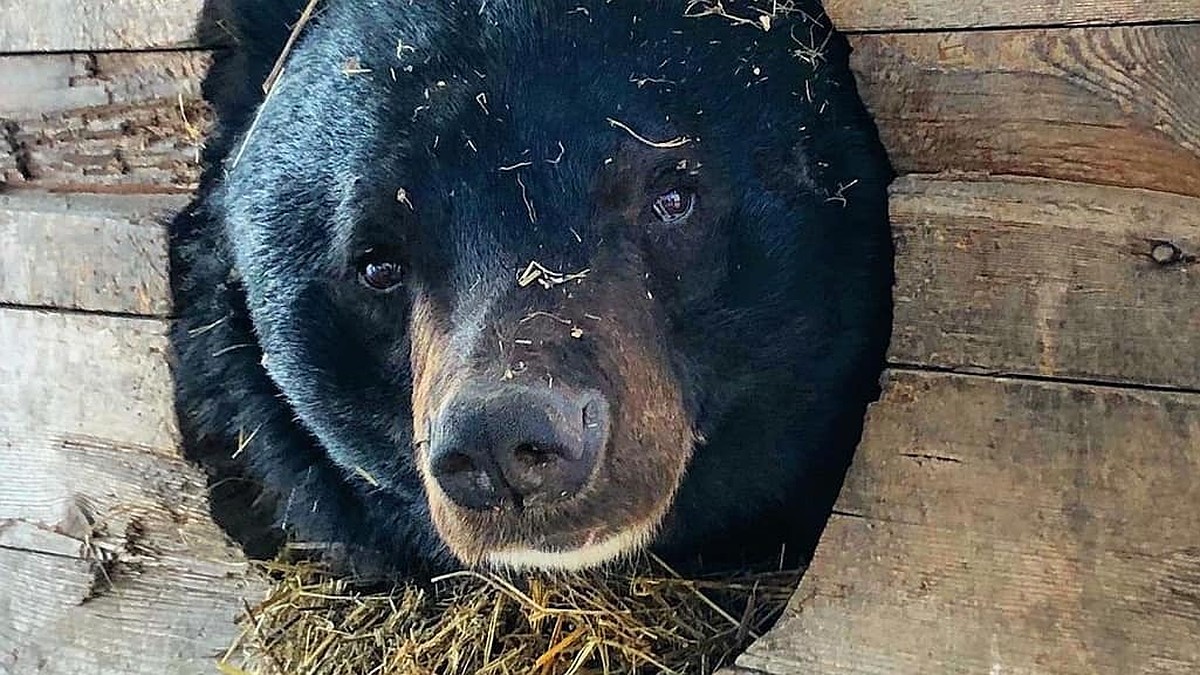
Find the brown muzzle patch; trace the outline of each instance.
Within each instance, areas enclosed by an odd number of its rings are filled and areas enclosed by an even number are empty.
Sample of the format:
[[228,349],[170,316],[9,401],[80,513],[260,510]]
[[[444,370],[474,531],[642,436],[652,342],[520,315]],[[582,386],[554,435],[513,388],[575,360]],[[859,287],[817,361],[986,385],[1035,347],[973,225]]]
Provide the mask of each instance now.
[[[434,307],[419,299],[412,314],[413,421],[418,441],[416,455],[435,527],[450,550],[464,563],[551,567],[586,567],[644,546],[652,538],[671,505],[692,453],[694,438],[681,387],[670,366],[662,338],[654,320],[652,302],[639,283],[611,280],[604,284],[585,282],[571,292],[557,296],[552,319],[522,322],[534,313],[528,307],[504,313],[476,340],[453,340],[453,328],[439,325]],[[459,507],[447,497],[431,472],[428,429],[447,402],[469,382],[483,378],[500,384],[602,390],[611,410],[609,438],[590,481],[572,498],[545,507],[472,510]],[[475,354],[452,354],[449,344],[475,344]],[[615,299],[632,297],[641,300],[622,304]],[[508,334],[510,341],[494,337]]]

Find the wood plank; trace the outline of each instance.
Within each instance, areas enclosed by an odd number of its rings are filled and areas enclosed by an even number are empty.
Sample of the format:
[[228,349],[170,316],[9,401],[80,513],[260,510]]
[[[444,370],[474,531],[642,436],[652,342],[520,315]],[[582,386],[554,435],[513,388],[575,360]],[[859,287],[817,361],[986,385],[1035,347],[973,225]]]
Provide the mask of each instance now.
[[[0,613],[4,618],[0,623],[0,645],[15,645],[26,636],[65,617],[70,611],[84,603],[98,583],[98,573],[90,562],[76,558],[47,555],[34,555],[24,552],[0,548],[0,583],[6,591],[0,604]],[[6,649],[0,655],[0,667],[15,668],[17,659],[5,655]],[[21,589],[14,593],[9,589]]]
[[[0,653],[0,670],[10,674],[45,673],[111,675],[210,675],[216,672],[216,658],[232,641],[234,621],[243,609],[242,596],[254,603],[263,591],[257,584],[227,578],[228,569],[169,564],[141,569],[134,576],[109,579],[82,561],[0,550],[0,582],[24,590],[11,615],[19,618],[14,627],[0,620],[0,644],[15,645],[17,651]],[[17,567],[17,575],[8,568]]]
[[167,1],[157,0],[1,0],[0,5],[0,53],[103,50],[124,50],[179,47],[194,44],[194,26],[203,4],[202,0]]
[[1200,395],[897,371],[891,374],[883,401],[872,409],[865,437],[827,531],[787,615],[773,631],[739,660],[739,666],[763,673],[819,672],[835,674],[1014,673],[1179,673],[1200,673],[1200,481]]
[[169,214],[187,204],[184,196],[68,195],[20,192],[0,196],[0,303],[155,316],[166,316],[171,309],[167,259],[167,235],[164,223]]
[[1151,189],[1200,196],[1200,24],[1195,25],[903,35],[874,35],[857,38],[853,62],[866,101],[875,116],[894,163],[901,173],[958,172],[1023,175]]
[[[193,27],[204,3],[200,0],[165,2],[154,0],[3,0],[0,4],[0,53],[67,52],[176,48],[197,45]],[[826,10],[840,28],[850,32],[979,28],[986,27],[1148,23],[1174,21],[1200,21],[1200,9],[1193,0],[1106,0],[1093,2],[1050,0],[1010,0],[986,3],[965,3],[946,0],[888,0],[880,3],[863,0],[825,0]]]
[[842,30],[869,31],[923,30],[995,27],[1141,23],[1200,20],[1200,8],[1194,0],[1102,0],[1098,1],[1028,0],[1007,0],[988,2],[957,2],[953,0],[825,0],[824,4],[828,13]]
[[[990,372],[1002,372],[1200,388],[1200,281],[1194,273],[1200,257],[1200,199],[1144,191],[1032,180],[978,182],[911,176],[900,179],[893,188],[892,211],[898,247],[896,324],[890,358],[895,362]],[[177,198],[16,194],[0,198],[0,240],[12,259],[0,266],[0,302],[161,316],[169,311],[164,234],[153,222],[153,214],[183,203]]]
[[891,209],[898,252],[895,321],[890,357],[895,362],[988,372],[1016,373],[1200,389],[1200,199],[1146,191],[1039,180],[967,182],[909,175],[893,185]]
[[[1119,28],[857,36],[854,66],[896,165],[903,172],[935,173],[943,171],[1040,176],[1200,195],[1200,25]],[[180,53],[22,56],[0,58],[0,117],[6,128],[7,147],[0,165],[8,184],[79,190],[188,191],[197,180],[196,150],[209,119],[199,100],[199,81],[208,60],[203,52]]]
[[22,599],[0,602],[0,669],[6,672],[113,673],[212,672],[211,658],[236,635],[233,619],[243,598],[256,599],[263,583],[250,573],[240,552],[210,520],[205,477],[178,455],[170,374],[166,362],[165,321],[0,309],[0,344],[5,344],[5,358],[0,361],[0,486],[0,588],[24,588]]
[[43,55],[0,57],[0,125],[4,131],[4,161],[0,163],[0,187],[33,187],[63,191],[186,192],[194,189],[198,179],[198,152],[210,118],[200,98],[200,83],[210,58],[202,51],[143,54]]

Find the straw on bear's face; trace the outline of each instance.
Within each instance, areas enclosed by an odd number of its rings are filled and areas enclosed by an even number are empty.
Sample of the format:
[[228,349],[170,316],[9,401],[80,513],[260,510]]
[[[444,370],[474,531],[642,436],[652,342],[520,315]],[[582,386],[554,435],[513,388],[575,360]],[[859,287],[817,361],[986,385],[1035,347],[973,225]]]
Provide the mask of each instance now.
[[[715,286],[724,273],[728,199],[718,163],[689,148],[663,149],[646,145],[600,119],[583,128],[563,127],[535,161],[510,171],[477,156],[492,142],[511,149],[535,144],[538,139],[499,130],[464,149],[446,149],[438,154],[438,170],[397,165],[403,194],[389,205],[357,193],[350,201],[348,219],[372,221],[320,246],[347,269],[312,276],[312,260],[261,252],[245,263],[252,298],[259,279],[282,271],[288,290],[264,290],[261,320],[268,369],[308,422],[320,428],[332,401],[343,400],[351,416],[353,389],[408,395],[411,428],[398,400],[393,418],[329,421],[326,433],[338,440],[340,424],[381,425],[393,443],[334,450],[334,459],[389,491],[411,488],[401,467],[412,461],[423,486],[433,525],[452,553],[464,563],[567,569],[594,565],[649,543],[671,504],[693,450],[695,422],[677,363],[682,357],[671,343],[672,314],[691,311],[687,297]],[[335,385],[344,364],[309,370],[349,342],[353,357],[378,359],[378,366]],[[271,231],[275,250],[291,234]],[[306,411],[305,390],[321,401]],[[261,231],[261,223],[247,223],[244,235]],[[326,321],[340,327],[334,332],[317,328]],[[288,354],[311,355],[293,362]]]
[[[694,292],[711,286],[723,271],[727,201],[716,166],[705,170],[694,152],[651,148],[618,134],[606,134],[602,120],[586,133],[564,128],[563,136],[579,157],[543,161],[454,187],[455,199],[481,205],[504,199],[517,202],[504,213],[490,215],[472,208],[471,225],[422,234],[439,253],[416,264],[448,272],[455,281],[419,280],[411,257],[396,252],[388,263],[412,269],[409,329],[412,376],[412,419],[417,463],[437,530],[460,560],[512,566],[576,567],[598,563],[648,543],[668,510],[693,451],[695,422],[675,363],[681,356],[671,343],[672,313],[689,310],[681,286]],[[517,179],[538,216],[520,207]],[[607,163],[596,150],[612,153]],[[547,196],[540,208],[532,199]]]
[[[212,143],[201,204],[175,226],[178,377],[187,434],[239,438],[238,455],[281,502],[282,519],[301,533],[428,561],[447,549],[460,563],[571,569],[593,565],[651,544],[692,552],[831,499],[873,388],[886,339],[890,253],[884,192],[890,173],[847,68],[845,44],[819,19],[816,5],[777,17],[769,31],[687,11],[688,3],[518,0],[373,3],[328,0],[289,55],[282,75],[255,120],[253,77],[270,65],[248,36],[223,60],[206,85],[224,126]],[[230,1],[235,22],[275,27],[266,10],[297,3]],[[825,46],[829,63],[795,52],[801,34]]]

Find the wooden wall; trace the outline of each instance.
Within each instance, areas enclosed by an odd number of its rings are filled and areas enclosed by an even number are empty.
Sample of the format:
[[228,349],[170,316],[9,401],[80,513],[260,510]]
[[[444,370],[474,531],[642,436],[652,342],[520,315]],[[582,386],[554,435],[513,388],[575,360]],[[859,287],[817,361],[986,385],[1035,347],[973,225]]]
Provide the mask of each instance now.
[[894,189],[892,207],[898,262],[896,323],[886,395],[872,410],[863,443],[814,562],[782,623],[738,661],[746,673],[932,674],[1200,673],[1200,2],[847,2],[829,4],[845,20],[872,32],[856,36],[855,68],[901,177]]
[[[783,622],[738,662],[745,673],[1200,673],[1200,210],[1200,0],[993,0],[829,0],[828,10],[853,37],[860,83],[900,172],[892,204],[899,257],[896,326],[885,398],[871,412],[866,437],[816,560]],[[164,356],[168,299],[164,234],[156,216],[178,206],[197,180],[196,153],[205,117],[196,92],[208,55],[190,37],[198,0],[0,0],[0,305],[0,672],[206,673],[233,633],[232,617],[262,589],[207,518],[203,477],[179,459]]]

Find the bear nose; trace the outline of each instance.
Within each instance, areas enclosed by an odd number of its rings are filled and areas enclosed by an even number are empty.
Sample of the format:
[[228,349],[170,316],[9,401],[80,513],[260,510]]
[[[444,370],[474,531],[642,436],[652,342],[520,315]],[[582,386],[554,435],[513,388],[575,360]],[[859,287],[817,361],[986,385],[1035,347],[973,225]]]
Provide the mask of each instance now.
[[537,388],[512,385],[503,387],[463,389],[446,404],[432,425],[430,441],[430,472],[448,498],[461,507],[480,511],[509,506],[520,508],[543,505],[571,498],[587,483],[607,442],[609,427],[609,407],[605,398],[597,392],[573,392],[560,388]]

